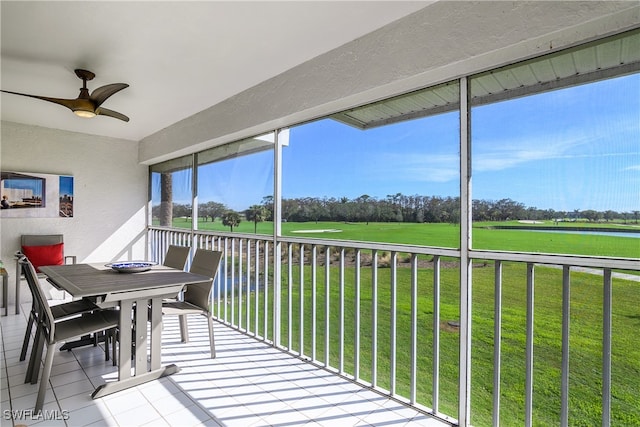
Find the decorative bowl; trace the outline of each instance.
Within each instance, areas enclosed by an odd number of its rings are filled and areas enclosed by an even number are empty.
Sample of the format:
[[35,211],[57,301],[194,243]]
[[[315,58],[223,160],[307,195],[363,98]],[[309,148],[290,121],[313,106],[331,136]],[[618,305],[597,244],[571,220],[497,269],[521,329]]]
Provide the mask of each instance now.
[[119,262],[111,263],[104,265],[120,273],[135,273],[142,272],[150,270],[152,266],[158,264],[154,262],[138,261],[129,261],[127,262]]

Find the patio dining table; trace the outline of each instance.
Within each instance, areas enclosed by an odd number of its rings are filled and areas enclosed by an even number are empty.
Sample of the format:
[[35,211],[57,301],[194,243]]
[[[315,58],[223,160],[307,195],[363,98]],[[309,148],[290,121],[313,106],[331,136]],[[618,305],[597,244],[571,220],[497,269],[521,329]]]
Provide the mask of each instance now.
[[[154,265],[147,271],[132,273],[119,272],[103,264],[73,264],[66,265],[40,267],[41,272],[47,276],[47,280],[56,287],[66,291],[73,297],[94,297],[101,306],[117,305],[119,309],[119,335],[118,380],[99,385],[91,395],[94,399],[144,383],[180,371],[176,364],[161,366],[162,298],[175,297],[185,285],[209,281],[208,277],[164,266]],[[134,363],[132,368],[132,346]],[[151,327],[146,327],[149,320]],[[145,308],[133,310],[134,307]]]

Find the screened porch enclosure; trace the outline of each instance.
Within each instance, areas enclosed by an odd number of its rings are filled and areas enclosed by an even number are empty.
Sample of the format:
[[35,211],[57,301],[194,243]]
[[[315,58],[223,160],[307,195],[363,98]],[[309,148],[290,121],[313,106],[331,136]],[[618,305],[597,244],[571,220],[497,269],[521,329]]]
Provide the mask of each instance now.
[[[637,326],[640,245],[638,221],[640,113],[640,32],[636,30],[548,55],[433,86],[207,150],[150,167],[150,256],[160,263],[169,244],[221,250],[225,254],[211,300],[212,315],[222,323],[454,425],[625,425],[640,422],[640,402],[634,389],[640,380],[637,364],[640,340],[628,331]],[[599,226],[611,235],[595,235]]]

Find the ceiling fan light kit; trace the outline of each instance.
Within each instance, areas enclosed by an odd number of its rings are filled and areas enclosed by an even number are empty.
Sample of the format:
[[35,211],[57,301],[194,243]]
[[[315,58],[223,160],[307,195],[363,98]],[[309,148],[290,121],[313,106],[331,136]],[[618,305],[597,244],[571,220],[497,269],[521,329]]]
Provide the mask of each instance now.
[[92,118],[96,116],[96,114],[92,111],[83,110],[79,109],[77,109],[73,112],[78,116],[84,118]]
[[97,115],[102,115],[119,119],[128,122],[129,118],[121,113],[100,107],[110,96],[130,86],[124,83],[116,83],[103,86],[96,89],[90,94],[86,85],[87,80],[91,80],[96,76],[93,72],[81,69],[76,69],[75,73],[83,82],[83,86],[80,90],[79,96],[75,99],[69,99],[53,98],[1,90],[2,92],[34,98],[50,102],[67,107],[78,116],[84,118],[91,118]]

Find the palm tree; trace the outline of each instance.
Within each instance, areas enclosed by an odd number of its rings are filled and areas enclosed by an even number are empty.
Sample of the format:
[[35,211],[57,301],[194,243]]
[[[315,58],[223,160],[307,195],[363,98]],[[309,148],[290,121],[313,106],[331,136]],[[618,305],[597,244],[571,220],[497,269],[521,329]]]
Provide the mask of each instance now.
[[222,216],[222,221],[223,225],[228,226],[230,226],[230,231],[233,232],[233,228],[234,226],[238,226],[241,221],[240,216],[237,212],[231,211],[226,211]]
[[172,174],[167,172],[161,174],[160,178],[161,180],[161,198],[160,211],[159,216],[160,226],[172,226],[173,213],[172,192]]
[[251,205],[245,213],[247,220],[252,220],[254,223],[254,234],[258,233],[257,232],[257,223],[265,221],[267,215],[267,211],[264,205]]

